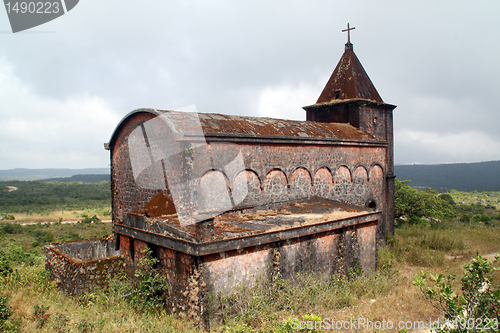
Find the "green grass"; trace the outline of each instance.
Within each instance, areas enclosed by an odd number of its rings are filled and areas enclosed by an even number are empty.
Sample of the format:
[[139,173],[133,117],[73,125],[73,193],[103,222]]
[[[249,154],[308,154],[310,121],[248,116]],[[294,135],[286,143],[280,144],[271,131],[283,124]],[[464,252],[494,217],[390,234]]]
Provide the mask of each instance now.
[[27,225],[26,226],[15,223],[4,222],[0,224],[0,248],[5,249],[11,244],[21,245],[26,249],[38,256],[43,256],[43,246],[52,242],[60,242],[69,240],[86,239],[102,237],[112,233],[111,229],[112,223],[96,223],[94,224],[80,223],[60,224],[58,223],[50,225],[41,224]]
[[[9,181],[0,183],[0,213],[16,213],[39,214],[49,213],[53,211],[67,211],[96,209],[97,207],[110,206],[111,198],[110,182],[105,181],[98,183],[82,183],[74,182],[70,183],[54,182],[26,181]],[[13,191],[8,191],[6,186],[12,186],[18,189]]]
[[[241,286],[236,294],[217,299],[223,306],[209,309],[212,332],[286,332],[286,323],[289,318],[301,318],[305,315],[316,315],[322,318],[348,319],[365,317],[396,320],[437,318],[437,314],[419,294],[419,290],[410,283],[414,275],[424,269],[443,273],[448,266],[451,272],[459,273],[466,258],[458,260],[446,260],[443,256],[458,254],[474,256],[475,249],[485,254],[500,250],[500,228],[492,226],[465,226],[459,224],[436,229],[431,227],[411,226],[399,228],[387,247],[379,249],[378,272],[368,276],[362,275],[353,278],[335,276],[327,281],[312,273],[296,275],[293,281],[278,278],[272,283],[266,280],[259,280],[255,286]],[[89,332],[93,331],[114,332],[199,332],[200,328],[192,321],[162,312],[141,311],[127,300],[130,288],[126,281],[115,281],[108,290],[83,297],[69,297],[60,292],[46,274],[41,255],[29,262],[31,249],[28,245],[23,252],[17,248],[20,257],[13,266],[15,272],[0,279],[0,294],[10,296],[8,303],[14,312],[7,322],[20,332]],[[52,233],[56,241],[64,238],[68,233],[77,232],[83,236],[93,236],[108,230],[109,224],[87,224],[14,227],[21,232],[2,235],[7,253],[14,243],[9,236],[25,240],[20,244],[29,244],[34,238],[33,233],[37,230],[44,230]],[[35,316],[35,304],[47,319],[41,325],[39,316]],[[40,310],[42,305],[48,308]]]
[[[326,281],[313,273],[297,274],[293,280],[285,280],[278,276],[274,281],[260,280],[253,286],[241,286],[236,294],[217,299],[209,295],[211,300],[209,309],[210,331],[223,333],[290,332],[285,325],[289,319],[312,315],[339,320],[349,320],[353,318],[367,318],[371,320],[426,320],[439,318],[440,314],[422,297],[418,288],[411,284],[415,275],[425,269],[434,273],[461,273],[466,262],[477,253],[486,254],[500,251],[500,224],[494,203],[477,202],[483,194],[468,193],[471,202],[453,207],[457,213],[456,218],[419,225],[405,225],[396,229],[394,236],[389,238],[387,247],[379,248],[378,271],[368,276],[353,271],[350,278],[334,276]],[[199,332],[203,330],[192,321],[160,311],[143,311],[129,301],[131,286],[127,280],[115,280],[107,290],[81,297],[70,297],[60,292],[48,277],[43,265],[42,246],[48,242],[99,237],[111,233],[111,223],[84,224],[20,225],[16,223],[0,223],[0,253],[12,267],[12,273],[0,277],[0,296],[9,296],[8,304],[14,312],[6,322],[13,332]],[[466,214],[490,216],[491,221],[486,223],[472,219],[468,222],[461,222],[460,218]],[[498,272],[496,278],[497,284],[500,278]],[[446,257],[453,256],[455,260],[450,260]]]

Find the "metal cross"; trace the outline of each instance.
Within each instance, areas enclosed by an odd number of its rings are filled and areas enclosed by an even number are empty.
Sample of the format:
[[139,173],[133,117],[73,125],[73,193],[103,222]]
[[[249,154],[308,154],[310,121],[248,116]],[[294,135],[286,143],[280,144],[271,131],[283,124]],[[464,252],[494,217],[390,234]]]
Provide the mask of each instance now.
[[350,26],[348,22],[347,24],[347,29],[342,30],[342,32],[346,32],[347,30],[348,34],[348,44],[350,44],[350,30],[354,30],[355,28],[356,27],[350,28]]

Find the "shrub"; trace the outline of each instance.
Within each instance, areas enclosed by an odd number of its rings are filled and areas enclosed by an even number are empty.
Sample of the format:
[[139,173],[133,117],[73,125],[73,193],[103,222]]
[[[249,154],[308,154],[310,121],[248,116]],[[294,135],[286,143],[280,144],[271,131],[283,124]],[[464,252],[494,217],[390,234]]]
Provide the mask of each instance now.
[[458,211],[468,213],[472,214],[470,215],[477,214],[482,214],[484,213],[486,209],[485,208],[482,204],[478,203],[473,203],[471,204],[466,204],[458,205],[457,207]]
[[469,214],[465,214],[461,216],[460,221],[465,223],[469,223],[471,220],[471,218]]
[[2,213],[1,215],[0,213],[0,217],[2,217],[7,220],[14,220],[15,218],[16,217],[12,214],[8,213]]
[[152,249],[146,248],[141,252],[146,256],[140,259],[137,270],[135,272],[135,276],[139,279],[132,294],[131,303],[133,306],[140,310],[153,311],[161,310],[165,306],[164,298],[167,288],[165,277],[157,272],[154,267],[157,263],[158,259],[152,256]]
[[35,236],[35,241],[38,245],[36,246],[54,242],[55,238],[55,237],[52,232],[44,230],[33,230],[31,233],[34,238]]
[[10,261],[7,257],[4,251],[0,249],[0,276],[4,276],[4,277],[8,275],[13,272]]
[[5,327],[5,324],[8,319],[12,314],[12,310],[10,306],[7,304],[9,299],[9,296],[5,296],[0,294],[0,331],[4,331]]
[[[91,217],[90,217],[86,214],[82,214],[82,218],[83,217],[85,218],[80,222],[85,223],[99,223],[102,221],[95,215]],[[83,216],[84,215],[86,216]]]
[[438,196],[439,198],[447,202],[451,206],[455,206],[455,202],[452,196],[448,193],[443,193]]
[[[457,276],[449,274],[446,277],[443,273],[436,276],[431,274],[430,276],[435,286],[425,288],[428,276],[427,272],[422,272],[422,276],[416,275],[413,284],[419,287],[423,294],[435,308],[444,313],[445,319],[445,325],[435,328],[435,332],[475,332],[478,324],[478,319],[489,320],[490,330],[493,326],[492,321],[496,320],[497,328],[500,317],[500,290],[492,288],[492,282],[491,273],[496,270],[490,262],[479,255],[472,259],[469,263],[464,265],[464,274],[461,279],[462,287],[462,295],[456,294],[453,290],[453,282]],[[481,326],[485,328],[486,321],[481,321]],[[495,262],[499,261],[497,256]]]
[[22,226],[22,225],[14,223],[2,223],[1,222],[0,227],[3,233],[8,234],[20,234],[24,232],[25,227]]
[[5,254],[5,258],[11,262],[11,263],[22,264],[26,265],[31,266],[37,263],[41,259],[36,254],[36,252],[28,251],[21,244],[11,243],[7,245],[7,248]]
[[454,202],[451,196],[438,195],[437,191],[429,190],[420,190],[412,188],[407,185],[410,181],[402,181],[395,179],[395,211],[396,223],[398,226],[404,224],[429,224],[435,221],[452,218],[456,216],[451,202]]

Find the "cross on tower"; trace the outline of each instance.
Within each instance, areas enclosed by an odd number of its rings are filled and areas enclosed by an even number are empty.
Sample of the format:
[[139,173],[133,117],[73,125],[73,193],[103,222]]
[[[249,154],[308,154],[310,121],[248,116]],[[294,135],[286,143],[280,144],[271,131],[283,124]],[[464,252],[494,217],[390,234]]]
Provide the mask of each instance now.
[[348,22],[347,24],[347,29],[342,30],[342,32],[346,32],[347,30],[348,34],[348,40],[347,44],[351,44],[350,41],[350,30],[354,30],[355,28],[356,27],[350,28],[350,26]]

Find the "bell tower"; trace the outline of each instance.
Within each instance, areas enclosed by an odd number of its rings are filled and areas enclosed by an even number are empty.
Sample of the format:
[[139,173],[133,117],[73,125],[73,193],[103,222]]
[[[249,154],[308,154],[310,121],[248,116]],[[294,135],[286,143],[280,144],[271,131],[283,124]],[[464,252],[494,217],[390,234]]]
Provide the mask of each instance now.
[[393,109],[397,106],[388,104],[383,101],[353,50],[353,45],[350,40],[350,31],[356,29],[348,24],[347,29],[341,31],[348,33],[348,40],[345,46],[345,51],[315,104],[303,107],[306,112],[306,121],[333,123],[348,123],[362,131],[371,134],[378,140],[387,142],[387,166],[386,175],[389,206],[389,219],[393,221],[394,203],[394,171],[393,148]]

